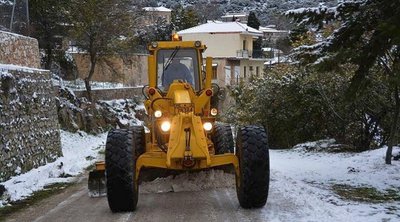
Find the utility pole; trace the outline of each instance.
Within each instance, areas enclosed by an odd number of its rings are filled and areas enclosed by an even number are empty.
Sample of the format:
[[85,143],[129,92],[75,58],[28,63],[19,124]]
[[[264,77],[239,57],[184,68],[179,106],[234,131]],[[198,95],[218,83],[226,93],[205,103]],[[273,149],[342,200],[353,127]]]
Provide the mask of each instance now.
[[11,19],[10,22],[10,30],[12,33],[14,18],[16,4],[16,0],[14,0],[13,6]]
[[[18,34],[23,34],[30,35],[30,27],[29,8],[29,0],[25,0],[20,3],[25,4],[25,12],[23,12],[22,8],[21,8],[22,6],[17,7],[17,0],[14,0],[11,17],[10,26],[10,31],[13,32],[14,30],[12,29],[16,28],[19,29],[22,27],[14,27],[14,24],[16,20],[19,21],[23,20],[23,16],[21,16],[21,14],[25,13],[26,18],[26,22],[25,33],[20,33]],[[16,13],[16,12],[16,7],[18,11],[18,13]],[[18,18],[19,16],[19,20]]]

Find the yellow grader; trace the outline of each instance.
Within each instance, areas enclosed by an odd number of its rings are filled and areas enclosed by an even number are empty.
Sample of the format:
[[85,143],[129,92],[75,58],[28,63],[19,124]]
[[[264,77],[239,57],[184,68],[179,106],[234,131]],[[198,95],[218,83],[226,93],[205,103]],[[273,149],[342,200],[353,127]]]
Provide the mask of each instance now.
[[[263,127],[253,125],[237,127],[236,145],[235,149],[232,131],[230,126],[216,121],[218,114],[217,107],[211,107],[211,99],[215,93],[212,86],[212,57],[206,57],[204,66],[202,54],[207,47],[199,41],[182,41],[177,34],[172,34],[172,41],[162,41],[149,44],[148,69],[148,85],[143,90],[145,98],[144,102],[149,120],[145,130],[144,126],[135,126],[128,129],[115,129],[110,131],[107,138],[105,154],[105,162],[96,162],[96,169],[89,174],[89,191],[99,193],[106,192],[111,212],[131,211],[135,210],[138,202],[139,178],[142,168],[157,168],[186,171],[198,170],[227,165],[232,166],[236,175],[236,189],[240,205],[244,208],[256,208],[264,206],[267,200],[269,185],[269,154],[267,140],[267,135]],[[100,188],[104,182],[106,189]]]

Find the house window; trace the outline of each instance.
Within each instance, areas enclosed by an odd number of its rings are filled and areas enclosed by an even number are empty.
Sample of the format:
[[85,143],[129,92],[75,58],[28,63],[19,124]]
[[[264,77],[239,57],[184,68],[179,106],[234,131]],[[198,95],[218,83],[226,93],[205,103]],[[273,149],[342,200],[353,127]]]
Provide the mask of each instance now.
[[256,75],[259,76],[259,66],[256,66]]
[[247,76],[247,69],[246,68],[248,67],[244,66],[244,78],[248,77]]
[[246,50],[246,40],[243,40],[243,50]]
[[215,67],[213,64],[212,69],[212,79],[217,79],[217,67],[219,66],[215,65]]

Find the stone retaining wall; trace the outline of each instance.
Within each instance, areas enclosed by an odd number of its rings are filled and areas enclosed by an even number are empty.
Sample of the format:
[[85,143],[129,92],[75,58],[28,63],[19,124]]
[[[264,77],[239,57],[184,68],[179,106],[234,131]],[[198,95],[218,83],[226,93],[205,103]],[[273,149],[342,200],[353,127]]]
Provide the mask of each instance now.
[[15,175],[26,172],[32,169],[53,161],[58,157],[62,155],[59,128],[54,96],[51,89],[51,83],[49,71],[25,68],[8,67],[0,64],[0,182],[4,181]]
[[[120,56],[103,56],[98,59],[95,69],[94,74],[91,80],[93,81],[106,82],[113,82],[122,83],[129,86],[142,85],[147,84],[148,80],[148,76],[147,57],[149,55],[143,54],[134,54],[136,55]],[[90,60],[88,54],[78,53],[72,53],[73,58],[76,65],[77,70],[78,78],[83,79],[87,77],[90,67]]]
[[36,39],[7,32],[0,31],[0,182],[4,181],[15,175],[23,173],[52,161],[62,155],[60,136],[55,99],[52,90],[52,84],[49,72],[44,70],[34,69],[40,67],[40,60],[38,43]]
[[[104,100],[125,99],[131,99],[136,98],[142,96],[142,87],[127,87],[125,88],[105,89],[93,89],[92,92],[92,96],[95,101],[100,100]],[[75,95],[79,98],[82,97],[86,97],[86,91],[84,90],[80,90],[78,91],[74,91]]]
[[29,67],[34,68],[40,68],[40,60],[38,43],[36,39],[8,32],[0,31],[0,64],[12,64],[16,65]]

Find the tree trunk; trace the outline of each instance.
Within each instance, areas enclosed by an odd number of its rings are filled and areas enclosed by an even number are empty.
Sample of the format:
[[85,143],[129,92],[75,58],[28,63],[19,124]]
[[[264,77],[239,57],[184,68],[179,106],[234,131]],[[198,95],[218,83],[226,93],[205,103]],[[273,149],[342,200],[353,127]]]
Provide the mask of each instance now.
[[394,90],[395,106],[394,118],[392,123],[389,141],[388,142],[388,147],[386,152],[386,156],[385,160],[386,164],[391,164],[392,154],[393,145],[395,144],[398,128],[398,121],[399,119],[400,105],[399,90],[397,85],[396,85]]
[[53,54],[51,46],[47,46],[46,53],[45,69],[49,70],[51,69],[52,57],[52,55],[53,57],[52,52]]
[[91,53],[90,56],[90,68],[88,76],[84,79],[86,91],[87,93],[88,100],[92,102],[93,100],[92,95],[90,82],[94,74],[96,63],[97,59],[95,54]]

